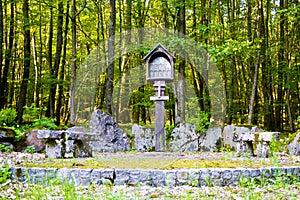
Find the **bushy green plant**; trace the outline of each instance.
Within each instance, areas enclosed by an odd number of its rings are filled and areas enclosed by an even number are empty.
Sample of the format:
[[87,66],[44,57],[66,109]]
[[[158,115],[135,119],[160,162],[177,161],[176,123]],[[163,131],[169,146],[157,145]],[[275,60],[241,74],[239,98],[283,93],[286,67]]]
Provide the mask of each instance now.
[[57,127],[55,123],[55,119],[44,117],[40,118],[40,116],[48,109],[46,108],[37,108],[35,104],[33,103],[30,107],[26,106],[24,106],[24,113],[22,117],[25,122],[30,123],[30,127],[34,127],[52,129],[56,129]]
[[300,129],[300,116],[297,117],[297,122],[296,123],[297,129]]
[[24,108],[24,113],[22,117],[24,121],[32,122],[33,120],[38,119],[41,114],[47,110],[47,108],[41,108],[35,107],[37,106],[33,103],[32,102],[31,106],[26,106],[22,107]]
[[39,119],[35,119],[33,124],[31,125],[34,127],[41,127],[49,129],[56,129],[57,127],[55,123],[55,119],[50,118],[46,117]]
[[29,146],[27,146],[24,152],[29,153],[35,153],[36,151],[35,146],[33,145]]
[[201,109],[197,109],[197,111],[198,115],[194,118],[190,118],[186,121],[190,124],[192,124],[196,125],[196,131],[199,132],[204,132],[210,124],[209,114],[205,112],[200,110]]
[[5,108],[7,109],[2,109],[0,112],[0,126],[10,126],[8,127],[15,125],[16,123],[17,112],[16,109],[12,108]]
[[175,127],[175,125],[165,125],[166,137],[167,141],[168,140],[171,138],[171,134],[173,130]]
[[10,152],[11,151],[9,147],[7,145],[1,144],[0,145],[0,151],[3,152]]
[[11,174],[9,166],[6,164],[2,165],[2,166],[0,170],[0,184],[2,184],[6,182],[10,179]]
[[17,128],[13,127],[12,127],[14,130],[16,134],[14,140],[16,142],[20,141],[25,135],[24,132],[24,130],[27,130],[25,128],[21,127],[18,126]]
[[289,137],[286,137],[281,139],[278,141],[274,139],[276,138],[272,138],[272,141],[270,143],[270,152],[272,156],[274,156],[276,152],[286,152],[287,150],[287,146],[289,142]]

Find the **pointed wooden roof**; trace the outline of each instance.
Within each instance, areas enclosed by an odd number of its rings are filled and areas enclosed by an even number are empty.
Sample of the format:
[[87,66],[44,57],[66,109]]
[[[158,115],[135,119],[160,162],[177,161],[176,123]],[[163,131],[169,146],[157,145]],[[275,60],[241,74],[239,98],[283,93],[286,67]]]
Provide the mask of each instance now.
[[174,60],[175,60],[175,56],[168,51],[162,44],[158,43],[144,58],[144,60],[146,60],[152,56],[154,54],[158,52],[160,52],[166,54],[168,57],[173,59]]

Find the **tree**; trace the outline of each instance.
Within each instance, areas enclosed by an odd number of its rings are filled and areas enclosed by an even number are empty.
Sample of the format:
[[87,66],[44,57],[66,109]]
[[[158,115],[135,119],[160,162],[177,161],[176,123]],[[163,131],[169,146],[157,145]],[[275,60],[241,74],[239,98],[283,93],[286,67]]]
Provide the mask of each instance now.
[[[177,105],[177,111],[178,109],[177,117],[179,117],[179,122],[185,122],[185,52],[182,53],[182,58],[179,63],[178,70],[178,77],[177,96],[177,100],[178,98]],[[179,33],[179,37],[184,37],[186,33],[186,29],[185,12],[185,0],[179,0],[177,3],[177,9],[175,10],[178,10],[176,24],[176,29]],[[184,51],[183,48],[182,51]]]
[[[3,84],[2,81],[2,69],[3,65],[2,67],[3,57],[3,13],[2,0],[0,3],[0,81],[1,85]],[[4,89],[1,89],[0,92],[0,111],[4,106],[5,97],[2,91]]]
[[106,109],[107,113],[112,114],[112,103],[113,99],[112,98],[113,94],[113,90],[114,70],[114,44],[115,40],[114,40],[116,21],[116,11],[115,0],[110,0],[110,19],[109,30],[108,49],[108,66],[107,71],[106,90]]
[[65,71],[66,60],[67,52],[68,33],[69,27],[68,29],[69,23],[69,2],[68,0],[67,4],[65,22],[64,39],[63,46],[63,50],[62,54],[63,54],[62,58],[62,62],[61,67],[59,79],[58,98],[56,110],[56,121],[57,125],[60,125],[61,116],[63,113],[61,112],[61,108],[63,104],[63,99],[64,87]]
[[72,14],[71,18],[72,34],[72,54],[71,75],[70,97],[70,123],[71,125],[75,125],[75,109],[74,104],[75,92],[76,74],[76,0],[72,0]]
[[29,4],[28,0],[24,0],[23,3],[23,21],[24,25],[23,29],[24,35],[24,51],[23,72],[23,76],[20,91],[19,100],[17,104],[17,113],[18,111],[17,120],[22,123],[23,107],[25,106],[26,102],[27,91],[28,81],[30,73],[31,52],[30,47],[30,27],[29,8]]
[[[50,106],[50,113],[52,118],[54,118],[55,110],[55,100],[57,84],[57,80],[59,69],[62,51],[63,39],[63,17],[64,13],[63,8],[63,3],[61,0],[58,5],[58,11],[59,11],[57,23],[57,27],[56,46],[56,54],[54,64],[54,66],[50,68],[50,75],[52,80],[50,84],[49,102]],[[55,122],[57,123],[55,124],[60,124],[60,120],[59,120]],[[58,119],[58,116],[60,116],[60,113],[58,113],[59,115],[56,115],[56,119]],[[57,107],[57,109],[60,109],[60,107]]]

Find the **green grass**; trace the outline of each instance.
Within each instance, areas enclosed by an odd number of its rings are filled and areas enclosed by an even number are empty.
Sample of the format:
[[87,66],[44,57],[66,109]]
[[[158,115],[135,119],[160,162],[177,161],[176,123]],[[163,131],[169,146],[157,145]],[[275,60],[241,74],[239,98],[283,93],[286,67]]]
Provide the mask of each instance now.
[[96,185],[92,184],[86,187],[76,186],[73,184],[66,182],[63,183],[58,180],[50,182],[48,185],[28,184],[24,184],[17,182],[11,182],[7,184],[0,185],[0,199],[51,199],[79,200],[80,199],[107,199],[111,200],[116,199],[183,199],[275,199],[298,199],[300,194],[300,181],[298,180],[287,181],[287,179],[278,176],[273,183],[263,184],[263,181],[253,181],[250,179],[243,181],[243,185],[228,187],[193,187],[189,186],[179,187],[159,187],[137,186],[133,187],[125,186]]
[[[151,154],[143,154],[131,152],[119,154],[98,154],[95,158],[73,159],[48,159],[38,163],[28,163],[24,165],[25,167],[66,168],[85,168],[93,169],[102,168],[135,169],[139,168],[146,169],[163,169],[186,168],[235,168],[239,167],[252,168],[256,168],[272,166],[281,166],[280,162],[275,162],[273,158],[267,159],[262,159],[252,160],[247,158],[243,159],[229,159],[225,157],[221,157],[217,159],[206,159],[202,158],[198,159],[190,157],[183,157],[171,155],[167,156],[158,154],[159,155]],[[294,164],[292,165],[300,165],[300,163]],[[285,164],[286,167],[290,164]]]

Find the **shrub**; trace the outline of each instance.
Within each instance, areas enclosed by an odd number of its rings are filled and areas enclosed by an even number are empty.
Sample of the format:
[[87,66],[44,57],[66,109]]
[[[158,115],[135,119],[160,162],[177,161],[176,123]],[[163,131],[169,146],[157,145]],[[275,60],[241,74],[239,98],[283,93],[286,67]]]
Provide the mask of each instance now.
[[204,132],[210,124],[209,114],[205,112],[200,110],[199,108],[197,112],[198,114],[198,116],[194,118],[190,118],[186,121],[190,124],[192,124],[196,125],[196,131],[199,132]]
[[175,127],[175,125],[165,125],[166,137],[167,141],[168,140],[171,138],[171,134],[173,130]]
[[2,166],[0,170],[0,184],[2,184],[6,182],[10,179],[11,174],[9,166],[6,164],[2,165]]
[[5,145],[0,143],[0,151],[3,152],[10,152],[11,151],[9,147],[10,146]]
[[8,127],[15,125],[16,123],[17,112],[16,109],[12,108],[5,108],[7,109],[2,109],[0,112],[0,126],[10,126]]
[[24,152],[29,153],[35,153],[36,151],[35,146],[33,145],[29,146],[27,146]]
[[44,117],[40,118],[40,114],[41,115],[48,109],[46,108],[37,108],[35,104],[32,104],[30,107],[26,106],[24,106],[24,113],[22,117],[24,121],[25,121],[30,124],[30,127],[44,128],[51,129],[56,129],[57,127],[55,124],[55,119]]

